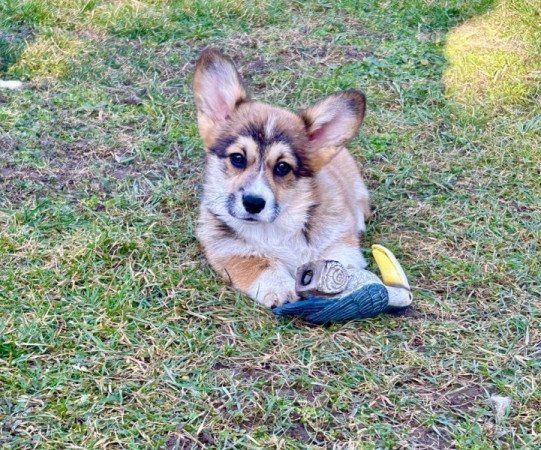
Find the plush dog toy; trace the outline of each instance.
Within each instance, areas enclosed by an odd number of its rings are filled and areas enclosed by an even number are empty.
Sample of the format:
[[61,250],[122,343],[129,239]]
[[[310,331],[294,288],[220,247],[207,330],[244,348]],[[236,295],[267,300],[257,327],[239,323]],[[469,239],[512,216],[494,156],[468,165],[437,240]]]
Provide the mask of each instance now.
[[308,263],[298,267],[296,275],[296,292],[302,298],[298,302],[283,305],[272,310],[277,316],[298,316],[313,324],[320,324],[373,317],[383,312],[395,312],[409,307],[413,301],[408,281],[402,267],[390,250],[380,245],[373,245],[372,250],[374,258],[381,273],[382,280],[370,271],[356,269],[351,266],[345,267],[337,261],[323,260]]

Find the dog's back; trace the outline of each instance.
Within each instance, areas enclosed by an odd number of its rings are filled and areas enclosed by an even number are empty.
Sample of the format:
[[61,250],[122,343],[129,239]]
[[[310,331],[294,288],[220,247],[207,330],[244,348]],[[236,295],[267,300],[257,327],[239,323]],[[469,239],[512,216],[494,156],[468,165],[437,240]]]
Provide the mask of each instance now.
[[344,148],[319,173],[324,175],[323,179],[317,181],[322,185],[323,190],[328,178],[333,179],[332,184],[336,186],[337,193],[343,200],[345,204],[345,214],[352,214],[354,218],[357,233],[365,232],[365,220],[370,217],[369,196],[368,191],[362,179],[354,159],[347,149]]

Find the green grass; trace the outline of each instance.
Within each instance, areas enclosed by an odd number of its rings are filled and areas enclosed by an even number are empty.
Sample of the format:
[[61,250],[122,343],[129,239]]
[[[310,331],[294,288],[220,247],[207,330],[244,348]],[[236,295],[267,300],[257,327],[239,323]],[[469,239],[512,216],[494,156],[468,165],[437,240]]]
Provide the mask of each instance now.
[[541,6],[522,0],[506,0],[500,2],[493,11],[461,25],[450,33],[445,53],[449,62],[449,67],[444,75],[448,89],[455,97],[461,97],[468,103],[505,103],[514,104],[521,101],[528,102],[535,97],[539,102],[541,79]]
[[[7,0],[0,3],[0,79],[24,79],[28,89],[0,92],[0,447],[5,448],[304,448],[537,448],[541,446],[541,247],[541,111],[539,100],[539,9],[535,1],[393,0],[382,2],[359,0],[285,2],[126,0]],[[209,269],[193,235],[203,160],[190,89],[194,60],[205,45],[219,46],[237,61],[256,98],[296,109],[336,90],[357,87],[367,92],[370,108],[360,137],[351,145],[371,189],[375,212],[362,247],[378,242],[390,247],[404,264],[414,286],[415,304],[410,313],[327,327],[310,327],[296,321],[282,321],[226,286]],[[502,421],[496,421],[488,399],[491,395],[512,396],[512,408]],[[477,42],[462,40],[472,29],[479,30]],[[496,20],[510,20],[491,34]]]

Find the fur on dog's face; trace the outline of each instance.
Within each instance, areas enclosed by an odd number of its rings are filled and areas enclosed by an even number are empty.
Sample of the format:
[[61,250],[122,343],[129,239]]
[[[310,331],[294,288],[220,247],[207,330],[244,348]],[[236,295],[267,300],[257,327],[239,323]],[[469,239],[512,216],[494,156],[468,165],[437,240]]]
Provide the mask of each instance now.
[[282,214],[296,208],[308,207],[311,201],[312,177],[334,157],[346,142],[356,135],[364,116],[365,108],[365,95],[357,91],[348,91],[331,96],[299,114],[250,100],[239,75],[231,61],[219,52],[208,48],[202,54],[197,64],[194,80],[194,92],[198,115],[199,128],[207,151],[206,197],[209,208],[222,218],[228,216],[246,223],[272,223]]

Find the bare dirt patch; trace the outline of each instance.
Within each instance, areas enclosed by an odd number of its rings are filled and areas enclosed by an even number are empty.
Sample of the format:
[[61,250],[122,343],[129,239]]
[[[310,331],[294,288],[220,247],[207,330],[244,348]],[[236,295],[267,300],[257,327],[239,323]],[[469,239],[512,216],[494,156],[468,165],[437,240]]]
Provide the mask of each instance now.
[[442,397],[442,401],[444,401],[455,410],[462,412],[466,412],[470,410],[481,400],[487,397],[487,390],[481,386],[475,385],[460,388],[454,391],[449,392]]
[[[74,199],[85,197],[91,193],[97,193],[109,196],[118,191],[128,179],[147,179],[155,182],[168,177],[173,178],[180,177],[193,170],[193,163],[181,158],[180,154],[181,150],[177,144],[173,144],[168,154],[150,161],[135,157],[131,159],[131,150],[115,149],[108,150],[101,145],[83,139],[70,143],[64,143],[47,136],[40,139],[41,153],[45,158],[41,165],[15,164],[11,154],[18,149],[19,140],[5,135],[0,137],[0,158],[5,160],[5,166],[0,171],[0,184],[3,198],[11,203],[22,202],[32,197],[54,193]],[[131,160],[126,163],[122,155],[129,156]]]
[[195,436],[185,430],[183,425],[178,425],[175,432],[171,433],[166,441],[165,448],[168,450],[181,450],[192,449],[207,448],[207,446],[212,446],[215,442],[214,436],[208,431],[204,430]]
[[294,423],[285,433],[286,435],[300,442],[306,443],[310,443],[312,440],[306,426],[301,423]]
[[420,426],[413,430],[408,440],[415,448],[420,450],[425,449],[452,449],[456,447],[452,444],[452,440],[448,433],[424,426]]

